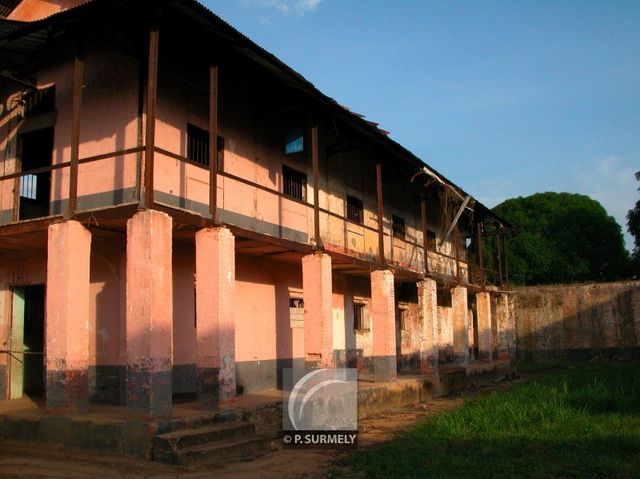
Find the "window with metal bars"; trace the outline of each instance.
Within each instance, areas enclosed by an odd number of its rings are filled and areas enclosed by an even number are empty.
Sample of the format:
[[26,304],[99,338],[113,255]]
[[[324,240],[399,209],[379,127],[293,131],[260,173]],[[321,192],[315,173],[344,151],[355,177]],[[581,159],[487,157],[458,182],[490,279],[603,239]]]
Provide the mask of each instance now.
[[362,224],[364,219],[363,210],[363,202],[359,199],[353,196],[347,195],[347,219],[356,223]]
[[[187,123],[187,157],[189,160],[204,166],[209,166],[209,132],[192,124]],[[225,147],[224,138],[217,136],[217,162],[219,171],[223,171],[224,167],[224,151]]]
[[405,239],[405,222],[404,218],[394,215],[392,217],[392,228],[394,237],[400,239]]
[[301,201],[305,201],[306,195],[307,176],[306,174],[283,165],[283,194],[290,197]]
[[366,320],[365,305],[366,304],[357,302],[353,304],[354,324],[354,329],[362,331],[370,329]]

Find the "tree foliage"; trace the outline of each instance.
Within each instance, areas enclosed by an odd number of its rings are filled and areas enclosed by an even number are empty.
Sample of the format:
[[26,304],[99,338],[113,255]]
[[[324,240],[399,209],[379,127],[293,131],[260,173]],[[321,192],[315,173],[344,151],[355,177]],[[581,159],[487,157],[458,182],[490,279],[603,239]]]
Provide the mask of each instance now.
[[[640,275],[640,198],[631,210],[630,209],[627,215],[627,227],[629,232],[634,238],[634,243],[633,260],[635,264],[635,270],[637,275]],[[640,171],[635,174],[637,180],[640,181]],[[640,192],[640,186],[637,191]]]
[[511,281],[518,284],[545,284],[618,280],[626,277],[629,272],[629,254],[625,248],[621,228],[600,203],[585,195],[547,192],[507,200],[493,208],[496,213],[514,224],[518,233],[507,241],[507,251]]

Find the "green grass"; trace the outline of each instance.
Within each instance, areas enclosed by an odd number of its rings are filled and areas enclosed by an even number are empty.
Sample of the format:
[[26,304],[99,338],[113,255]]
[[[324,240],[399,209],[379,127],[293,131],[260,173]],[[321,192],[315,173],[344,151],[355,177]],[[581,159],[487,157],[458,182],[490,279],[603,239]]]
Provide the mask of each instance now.
[[[357,474],[369,478],[390,478],[409,477],[432,478],[461,477],[473,479],[486,478],[623,478],[640,477],[640,362],[606,362],[577,364],[559,363],[545,365],[549,371],[511,389],[468,400],[462,407],[421,421],[392,441],[358,452],[349,458],[349,465]],[[531,371],[539,370],[541,366],[524,366]]]

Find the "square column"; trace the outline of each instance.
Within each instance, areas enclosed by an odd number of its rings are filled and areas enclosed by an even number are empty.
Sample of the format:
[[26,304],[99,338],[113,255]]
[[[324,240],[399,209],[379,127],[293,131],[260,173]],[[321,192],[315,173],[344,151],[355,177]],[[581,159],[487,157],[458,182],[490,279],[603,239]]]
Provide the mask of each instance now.
[[46,289],[46,399],[48,409],[67,408],[74,410],[86,410],[88,406],[89,321],[90,313],[90,267],[91,233],[77,221],[67,221],[50,225],[48,229],[48,244]]
[[469,320],[468,309],[467,288],[458,286],[452,289],[451,293],[452,303],[454,354],[454,362],[465,367],[469,364],[469,350],[470,346],[469,339]]
[[373,353],[374,375],[376,381],[387,382],[397,380],[396,336],[395,303],[394,274],[388,270],[379,270],[371,273],[371,311],[373,342],[372,347]]
[[478,360],[491,360],[493,355],[493,336],[491,310],[491,300],[489,292],[481,292],[476,294],[477,321],[478,331]]
[[515,359],[515,325],[513,315],[510,309],[508,293],[500,293],[497,299],[496,311],[497,331],[497,342],[498,360]]
[[420,366],[422,374],[429,374],[437,372],[439,349],[439,339],[438,316],[437,303],[437,285],[435,281],[431,279],[425,278],[424,280],[417,283],[419,316],[420,346]]
[[332,297],[332,265],[330,256],[321,252],[315,252],[302,258],[303,280],[304,324],[305,362],[307,368],[330,368],[334,367]]
[[127,372],[126,391],[126,405],[132,412],[148,417],[161,417],[170,415],[172,400],[172,339],[173,317],[172,254],[172,218],[167,214],[153,210],[143,210],[136,213],[127,223],[126,270],[126,368]]
[[199,230],[196,234],[196,274],[197,394],[199,406],[204,409],[217,408],[218,402],[232,399],[236,394],[235,345],[235,325],[233,313],[235,282],[235,238],[229,229],[223,227]]

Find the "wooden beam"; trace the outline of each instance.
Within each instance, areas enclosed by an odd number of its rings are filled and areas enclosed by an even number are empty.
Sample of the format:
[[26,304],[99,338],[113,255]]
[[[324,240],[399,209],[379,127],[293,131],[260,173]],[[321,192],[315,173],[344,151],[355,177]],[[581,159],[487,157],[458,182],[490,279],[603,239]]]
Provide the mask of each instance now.
[[451,224],[443,237],[440,242],[441,246],[447,241],[453,230],[456,226],[461,216],[468,204],[471,199],[471,196],[466,196],[456,214]]
[[460,260],[460,238],[459,229],[456,229],[453,240],[455,244],[455,253],[456,275],[456,281],[458,285],[461,284]]
[[378,237],[379,257],[380,263],[383,268],[386,264],[384,246],[384,228],[383,217],[384,213],[383,196],[382,173],[382,165],[381,160],[378,159],[376,166],[377,201],[378,231]]
[[486,285],[486,277],[484,269],[483,246],[483,234],[482,236],[483,223],[478,221],[477,226],[477,243],[478,265],[480,270],[481,282],[483,289]]
[[147,95],[146,118],[145,143],[144,174],[140,176],[143,178],[140,195],[140,208],[149,208],[153,206],[154,200],[153,190],[154,186],[154,164],[155,142],[155,130],[157,98],[158,61],[159,39],[159,28],[155,25],[151,25],[149,32],[149,51],[147,75]]
[[312,169],[312,178],[314,193],[314,235],[316,243],[315,249],[320,250],[324,249],[320,231],[320,216],[319,193],[319,151],[318,128],[316,117],[311,117],[311,147]]
[[497,257],[499,271],[499,275],[498,282],[501,287],[503,284],[503,269],[501,249],[501,242],[500,240],[501,236],[499,232],[495,237]]
[[424,192],[420,197],[421,213],[421,222],[423,237],[424,268],[425,274],[429,274],[428,249],[428,236],[427,215],[427,211],[426,198]]
[[82,98],[82,92],[84,77],[84,56],[82,39],[78,37],[74,62],[73,92],[72,105],[71,132],[70,172],[69,181],[69,196],[66,211],[64,215],[64,219],[70,219],[74,217],[77,209],[78,173],[80,122]]
[[508,264],[506,250],[506,235],[502,234],[501,233],[502,245],[502,254],[503,264],[504,284],[507,285],[509,280],[508,269]]
[[218,127],[218,69],[217,65],[210,65],[209,112],[209,162],[210,172],[209,205],[209,210],[211,217],[211,225],[218,225],[217,198],[218,153],[217,149]]

